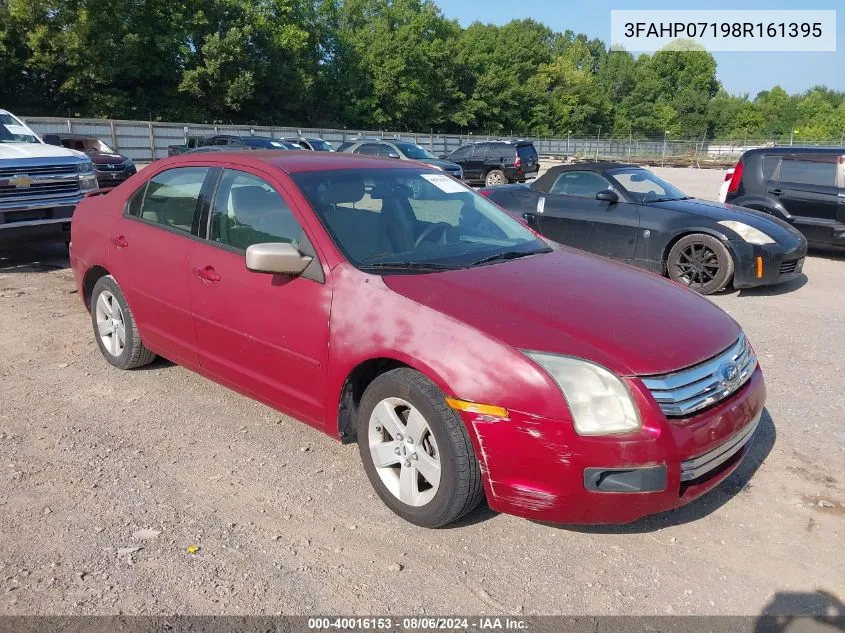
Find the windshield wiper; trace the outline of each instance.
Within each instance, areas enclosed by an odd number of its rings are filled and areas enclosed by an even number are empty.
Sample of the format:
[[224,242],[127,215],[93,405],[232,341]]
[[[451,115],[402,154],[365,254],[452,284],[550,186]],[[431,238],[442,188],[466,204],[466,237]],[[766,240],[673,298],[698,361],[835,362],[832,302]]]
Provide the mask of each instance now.
[[692,196],[682,196],[684,197],[674,198],[664,197],[646,201],[645,203],[654,203],[674,201],[678,201],[692,199]]
[[506,251],[483,258],[470,264],[470,266],[476,266],[491,262],[498,261],[509,260],[532,255],[551,252],[554,249],[548,248],[531,251]]
[[436,263],[428,262],[403,262],[382,262],[360,265],[359,269],[363,270],[374,269],[416,270],[425,271],[434,271],[455,270],[454,267]]

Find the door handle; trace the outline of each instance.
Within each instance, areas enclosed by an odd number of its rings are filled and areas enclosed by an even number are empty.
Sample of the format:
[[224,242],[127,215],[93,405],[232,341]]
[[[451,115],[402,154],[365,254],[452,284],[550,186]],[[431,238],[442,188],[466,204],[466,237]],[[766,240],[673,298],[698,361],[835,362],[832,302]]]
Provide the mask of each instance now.
[[221,278],[219,274],[215,271],[213,267],[209,265],[202,268],[198,267],[194,269],[194,272],[197,277],[205,281],[212,282],[218,282]]
[[772,190],[771,193],[776,196],[780,196],[783,195],[784,191],[781,189],[777,188]]
[[111,238],[111,243],[118,248],[126,248],[129,246],[128,242],[124,236],[122,235],[115,237]]

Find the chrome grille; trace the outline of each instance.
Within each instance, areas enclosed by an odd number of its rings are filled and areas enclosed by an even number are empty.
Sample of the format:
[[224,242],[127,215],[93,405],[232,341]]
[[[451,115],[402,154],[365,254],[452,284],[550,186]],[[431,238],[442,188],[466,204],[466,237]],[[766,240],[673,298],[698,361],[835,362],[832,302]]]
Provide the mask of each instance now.
[[25,174],[30,176],[37,175],[68,175],[77,173],[75,164],[63,164],[61,165],[48,165],[36,166],[32,165],[9,168],[0,167],[0,179],[12,178],[17,175]]
[[750,347],[745,336],[741,335],[737,341],[722,353],[698,365],[666,375],[642,377],[643,381],[667,417],[684,417],[714,404],[726,398],[741,388],[752,375],[757,365],[757,360]]
[[62,182],[34,182],[29,187],[21,188],[11,185],[0,185],[0,198],[5,200],[41,197],[56,195],[64,195],[77,193],[80,189],[80,184],[79,180],[71,180]]
[[95,164],[96,171],[106,172],[117,171],[121,171],[125,169],[127,163],[115,163],[111,164]]

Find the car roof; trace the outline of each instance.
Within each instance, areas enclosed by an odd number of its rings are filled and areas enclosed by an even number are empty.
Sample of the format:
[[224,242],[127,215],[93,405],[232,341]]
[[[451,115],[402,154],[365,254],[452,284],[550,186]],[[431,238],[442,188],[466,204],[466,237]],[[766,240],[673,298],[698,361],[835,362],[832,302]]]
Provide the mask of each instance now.
[[99,136],[94,134],[65,133],[63,132],[49,132],[42,135],[45,137],[54,136],[58,137],[62,139],[94,139],[99,140]]
[[600,162],[584,162],[553,166],[535,181],[531,186],[535,190],[548,193],[560,174],[565,172],[576,171],[589,171],[601,174],[613,169],[626,168],[641,168],[641,166],[625,163],[602,161]]
[[356,154],[329,152],[313,152],[274,150],[257,150],[248,152],[230,152],[185,154],[156,161],[175,167],[184,162],[207,161],[211,163],[224,163],[230,160],[245,165],[260,167],[270,165],[288,174],[315,171],[350,169],[371,169],[388,167],[402,169],[429,168],[427,165],[413,161],[398,161],[394,159]]
[[823,147],[801,146],[776,146],[772,147],[755,148],[746,151],[743,155],[772,154],[781,154],[788,155],[792,154],[799,155],[810,155],[814,154],[831,155],[845,155],[845,147]]

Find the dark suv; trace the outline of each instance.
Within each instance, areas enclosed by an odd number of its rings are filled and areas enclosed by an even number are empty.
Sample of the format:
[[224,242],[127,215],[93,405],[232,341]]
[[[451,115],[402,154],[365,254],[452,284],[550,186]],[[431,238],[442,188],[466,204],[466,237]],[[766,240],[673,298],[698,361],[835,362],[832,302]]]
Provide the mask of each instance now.
[[538,154],[532,142],[528,141],[485,141],[462,146],[443,158],[462,166],[464,180],[471,183],[482,183],[486,186],[491,186],[516,182],[524,182],[528,176],[539,171],[539,161]]
[[845,247],[845,148],[818,148],[774,147],[749,150],[743,154],[736,166],[728,188],[726,202],[766,212],[787,221],[804,234],[811,245]]

